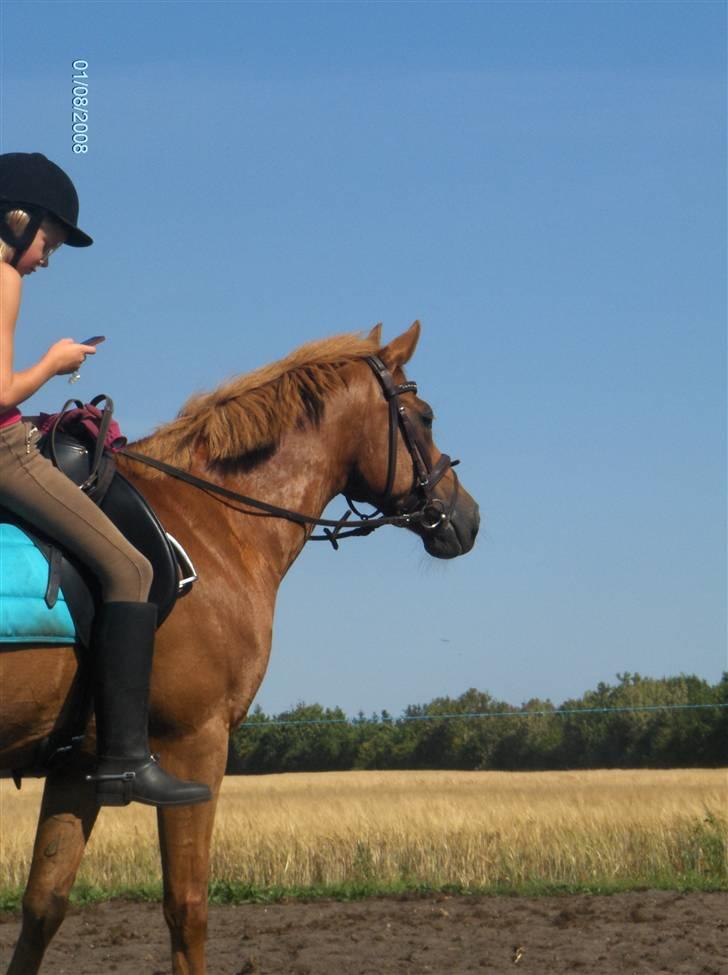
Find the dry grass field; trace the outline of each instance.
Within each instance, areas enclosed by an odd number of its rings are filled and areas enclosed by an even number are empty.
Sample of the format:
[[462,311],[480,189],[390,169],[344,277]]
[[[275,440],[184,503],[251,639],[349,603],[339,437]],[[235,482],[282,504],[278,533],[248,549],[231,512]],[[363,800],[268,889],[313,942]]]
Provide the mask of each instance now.
[[[213,842],[212,881],[251,885],[261,888],[357,884],[374,886],[418,885],[521,890],[556,885],[578,888],[702,885],[728,887],[727,843],[728,777],[727,770],[671,770],[532,773],[457,772],[358,772],[227,778],[224,783]],[[78,876],[82,883],[110,890],[152,884],[160,878],[154,810],[140,806],[103,810]],[[0,782],[0,890],[18,889],[25,881],[42,783],[29,780],[18,793],[10,781]]]

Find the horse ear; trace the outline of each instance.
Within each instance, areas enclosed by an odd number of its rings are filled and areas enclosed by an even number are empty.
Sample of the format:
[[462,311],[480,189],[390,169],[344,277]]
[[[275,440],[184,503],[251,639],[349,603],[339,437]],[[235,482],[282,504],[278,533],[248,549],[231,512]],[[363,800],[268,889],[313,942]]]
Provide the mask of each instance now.
[[377,346],[381,348],[381,342],[382,324],[383,323],[379,322],[372,328],[368,335],[368,339],[376,342]]
[[420,323],[417,319],[406,331],[392,341],[380,352],[380,356],[389,369],[393,370],[406,364],[413,355],[420,336]]

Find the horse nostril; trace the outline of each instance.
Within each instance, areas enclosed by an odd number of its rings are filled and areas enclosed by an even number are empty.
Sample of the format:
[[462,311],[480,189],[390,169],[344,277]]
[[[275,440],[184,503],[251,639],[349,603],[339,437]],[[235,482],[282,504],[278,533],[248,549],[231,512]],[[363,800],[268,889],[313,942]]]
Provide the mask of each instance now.
[[475,507],[471,527],[471,535],[473,541],[478,533],[480,525],[480,516],[479,507],[476,503]]

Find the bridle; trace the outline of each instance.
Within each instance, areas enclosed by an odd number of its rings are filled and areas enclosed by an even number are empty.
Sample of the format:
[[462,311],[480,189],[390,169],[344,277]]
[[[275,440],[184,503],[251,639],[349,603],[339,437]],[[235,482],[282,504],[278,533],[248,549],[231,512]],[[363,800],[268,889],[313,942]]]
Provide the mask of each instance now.
[[[364,357],[382,388],[389,410],[388,460],[386,484],[380,507],[370,514],[361,513],[348,495],[344,494],[349,508],[339,520],[316,518],[246,496],[189,473],[179,468],[125,447],[115,452],[152,467],[204,490],[306,527],[314,526],[323,527],[323,534],[309,536],[307,541],[329,541],[336,550],[340,539],[367,535],[382,526],[415,527],[430,533],[447,524],[457,501],[460,483],[453,471],[454,485],[448,505],[434,495],[434,489],[446,473],[460,462],[442,454],[434,466],[430,464],[428,447],[399,398],[403,393],[417,392],[417,384],[411,380],[397,385],[391,373],[379,356]],[[413,463],[413,485],[409,494],[399,502],[395,502],[392,494],[396,475],[399,432],[401,434]],[[395,513],[387,516],[382,511],[393,508]],[[353,513],[357,515],[358,521],[349,520]]]
[[[446,472],[458,464],[459,460],[452,461],[448,455],[442,454],[434,466],[430,464],[428,446],[399,398],[401,394],[419,391],[416,382],[410,380],[397,385],[390,371],[379,356],[368,356],[366,360],[380,384],[389,407],[388,470],[382,505],[382,509],[391,506],[393,489],[397,470],[397,437],[401,434],[412,461],[414,475],[413,486],[409,494],[396,505],[397,513],[416,517],[420,527],[428,531],[436,530],[449,520],[457,500],[460,485],[457,476],[453,473],[454,485],[447,511],[442,500],[434,496],[434,489]],[[360,518],[367,520],[367,516],[358,511],[350,497],[345,494],[346,502]],[[369,519],[381,512],[380,507]]]

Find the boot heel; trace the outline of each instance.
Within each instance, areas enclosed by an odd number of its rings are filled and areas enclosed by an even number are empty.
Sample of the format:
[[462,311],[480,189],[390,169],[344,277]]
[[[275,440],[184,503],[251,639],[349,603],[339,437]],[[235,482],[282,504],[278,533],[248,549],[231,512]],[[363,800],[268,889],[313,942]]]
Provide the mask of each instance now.
[[132,800],[132,783],[135,775],[129,772],[118,774],[96,774],[86,776],[87,781],[96,783],[96,796],[100,806],[127,806]]
[[120,807],[128,805],[131,800],[126,797],[124,784],[120,783],[99,783],[96,787],[96,795],[99,806],[107,806]]

